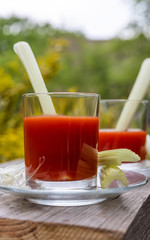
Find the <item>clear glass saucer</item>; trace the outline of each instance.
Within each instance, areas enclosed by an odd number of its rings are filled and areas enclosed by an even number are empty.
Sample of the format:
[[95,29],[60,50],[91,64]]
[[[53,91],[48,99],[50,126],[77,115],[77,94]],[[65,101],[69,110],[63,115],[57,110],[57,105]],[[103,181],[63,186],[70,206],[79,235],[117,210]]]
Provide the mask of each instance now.
[[150,160],[142,160],[142,161],[134,163],[124,163],[120,166],[119,166],[121,170],[132,171],[134,171],[142,174],[149,178],[150,178]]
[[148,182],[148,178],[142,174],[136,172],[128,171],[124,171],[125,174],[130,184],[126,187],[119,186],[118,182],[114,181],[111,185],[109,189],[102,189],[99,187],[88,190],[63,190],[63,191],[58,189],[56,190],[38,190],[8,187],[2,186],[0,186],[0,190],[17,196],[21,198],[25,198],[34,203],[39,204],[53,206],[78,206],[94,204],[99,203],[103,201],[108,198],[112,198],[117,196],[130,190],[140,187],[144,185]]

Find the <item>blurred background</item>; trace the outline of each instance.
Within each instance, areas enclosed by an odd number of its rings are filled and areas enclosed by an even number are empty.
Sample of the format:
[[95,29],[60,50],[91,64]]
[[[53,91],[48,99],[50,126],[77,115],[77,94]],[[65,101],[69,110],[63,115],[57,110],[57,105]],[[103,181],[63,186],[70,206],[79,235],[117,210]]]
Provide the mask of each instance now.
[[150,56],[150,0],[94,0],[90,1],[84,0],[57,0],[53,1],[49,0],[35,1],[27,0],[23,2],[19,0],[5,0],[0,10],[0,162],[23,157],[22,101],[22,94],[29,92],[33,92],[30,82],[23,66],[13,50],[14,43],[21,41],[27,41],[30,45],[35,55],[47,87],[49,91],[68,91],[95,92],[100,94],[102,98],[127,98],[136,78],[143,60]]

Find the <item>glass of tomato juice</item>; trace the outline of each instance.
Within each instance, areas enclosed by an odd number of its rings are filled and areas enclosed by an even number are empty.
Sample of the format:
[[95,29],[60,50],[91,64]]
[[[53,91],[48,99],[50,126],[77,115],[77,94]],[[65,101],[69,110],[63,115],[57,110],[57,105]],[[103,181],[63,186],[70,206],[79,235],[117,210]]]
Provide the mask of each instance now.
[[[23,113],[24,135],[24,142],[25,164],[27,185],[35,189],[90,189],[96,186],[97,182],[98,137],[99,125],[99,110],[100,98],[99,94],[62,92],[53,92],[49,93],[31,93],[23,95]],[[45,97],[51,99],[55,110],[55,114],[50,112],[43,112],[41,105],[41,101],[43,101]]]
[[[100,107],[100,120],[99,141],[98,150],[100,151],[104,150],[122,148],[126,148],[131,150],[136,153],[140,156],[141,160],[145,160],[146,158],[146,139],[147,131],[148,109],[148,101],[146,100],[140,101],[136,100],[116,99],[103,99],[105,100],[101,100]],[[130,122],[126,129],[118,130],[116,128],[118,120],[125,105],[126,104],[130,104],[131,106],[131,110],[132,112],[132,107],[135,103],[138,107],[136,109]],[[124,116],[126,117],[126,119],[130,117],[130,113],[129,111],[128,116]]]

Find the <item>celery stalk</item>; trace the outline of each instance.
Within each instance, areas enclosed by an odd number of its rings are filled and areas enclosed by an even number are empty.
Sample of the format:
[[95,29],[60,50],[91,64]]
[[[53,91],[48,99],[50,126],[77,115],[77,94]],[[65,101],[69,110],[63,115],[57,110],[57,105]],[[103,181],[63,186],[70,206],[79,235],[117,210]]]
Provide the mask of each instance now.
[[124,186],[128,186],[128,180],[125,175],[123,171],[121,171],[118,167],[114,166],[107,166],[109,167],[104,167],[101,169],[100,180],[101,184],[101,188],[106,189],[104,188],[109,188],[110,184],[115,180],[117,180],[121,182]]
[[121,165],[122,162],[135,162],[140,161],[140,159],[139,155],[138,155],[132,151],[128,149],[112,149],[114,150],[109,150],[98,152],[98,165],[102,166],[105,165]]

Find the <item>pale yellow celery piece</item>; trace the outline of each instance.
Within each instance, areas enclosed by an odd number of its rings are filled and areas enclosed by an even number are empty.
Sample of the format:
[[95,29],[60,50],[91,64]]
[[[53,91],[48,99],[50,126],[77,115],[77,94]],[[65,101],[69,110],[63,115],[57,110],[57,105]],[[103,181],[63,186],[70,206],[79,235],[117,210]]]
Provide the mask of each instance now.
[[104,189],[109,188],[110,184],[115,180],[117,180],[121,182],[124,186],[128,186],[128,180],[125,175],[123,171],[121,171],[118,167],[114,166],[109,166],[107,167],[108,166],[101,168],[100,179],[101,184],[101,188]]
[[97,149],[94,148],[85,143],[84,142],[82,146],[81,155],[82,159],[88,163],[90,165],[92,166],[90,167],[94,167],[97,166],[98,154],[98,153]]
[[122,162],[136,162],[140,161],[140,159],[139,155],[138,155],[132,151],[128,149],[112,149],[114,150],[109,150],[98,152],[98,164],[99,166],[108,165],[121,165]]
[[87,176],[87,175],[91,176],[95,175],[97,171],[97,167],[98,153],[97,149],[94,148],[85,143],[83,143],[81,151],[81,157],[78,162],[77,169],[77,178],[86,178]]
[[[150,58],[148,58],[144,60],[141,66],[139,73],[128,98],[128,100],[132,100],[134,101],[127,101],[123,109],[119,119],[116,126],[116,130],[120,131],[125,130],[127,129],[134,115],[139,103],[144,97],[148,91],[149,90],[150,82]],[[134,100],[139,100],[137,101],[133,102],[135,101]]]
[[37,63],[33,53],[28,43],[23,41],[15,44],[14,45],[14,50],[15,52],[19,57],[25,68],[27,72],[33,88],[36,94],[37,93],[44,93],[44,96],[43,94],[39,94],[38,96],[41,106],[42,110],[44,114],[48,114],[55,115],[56,113],[51,97],[45,93],[49,93],[48,92],[43,79]]

